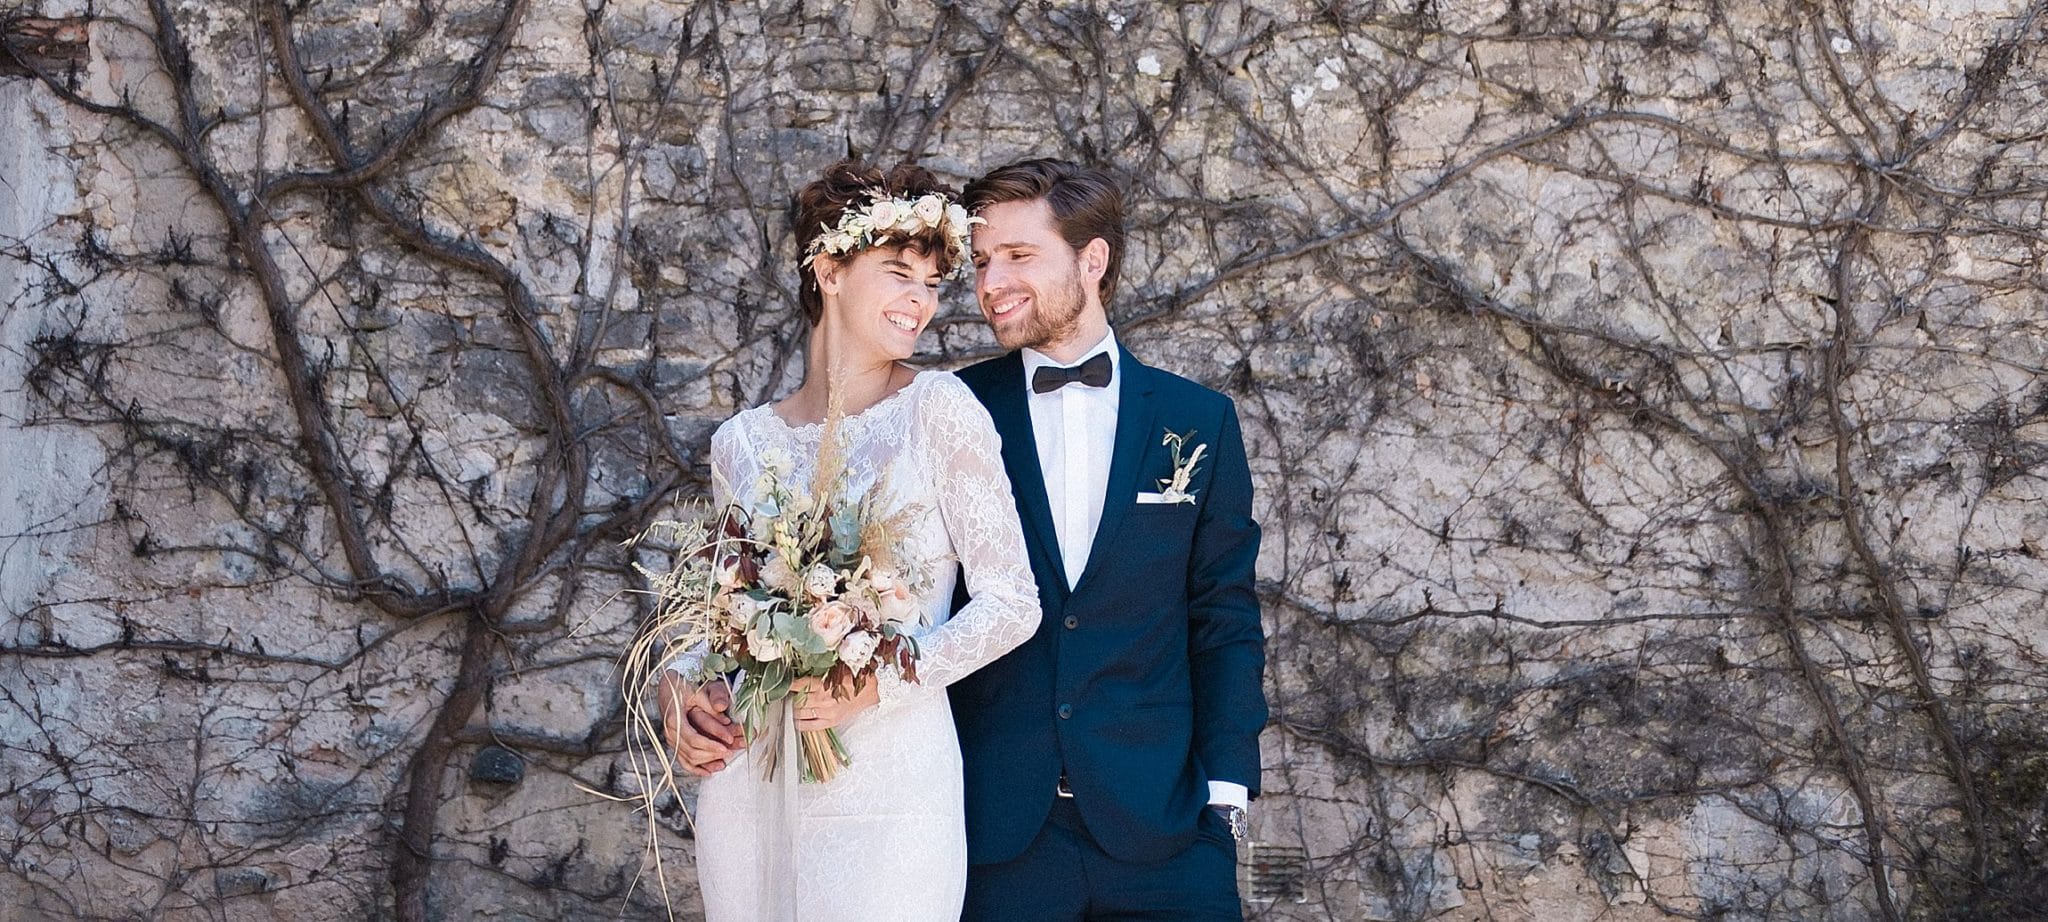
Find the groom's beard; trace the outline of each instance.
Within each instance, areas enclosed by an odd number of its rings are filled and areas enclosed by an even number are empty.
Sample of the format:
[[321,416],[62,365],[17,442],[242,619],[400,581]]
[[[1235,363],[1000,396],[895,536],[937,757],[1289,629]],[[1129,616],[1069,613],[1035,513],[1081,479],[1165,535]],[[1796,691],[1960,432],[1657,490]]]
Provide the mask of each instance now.
[[996,330],[998,343],[1005,350],[1028,348],[1043,352],[1049,347],[1073,338],[1079,326],[1079,318],[1085,298],[1082,280],[1077,267],[1061,281],[1039,292],[1030,317],[1020,325]]

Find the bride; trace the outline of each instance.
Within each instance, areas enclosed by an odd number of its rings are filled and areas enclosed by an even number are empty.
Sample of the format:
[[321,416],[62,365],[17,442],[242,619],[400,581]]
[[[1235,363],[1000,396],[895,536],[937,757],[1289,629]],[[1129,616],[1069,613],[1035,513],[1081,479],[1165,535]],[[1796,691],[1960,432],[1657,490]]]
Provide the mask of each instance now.
[[[731,695],[722,679],[692,687],[694,651],[669,666],[660,687],[663,731],[685,769],[704,777],[695,814],[696,858],[708,920],[956,920],[961,912],[967,866],[960,753],[945,687],[1030,639],[1040,620],[1039,603],[994,424],[964,383],[950,373],[903,366],[936,308],[938,282],[967,262],[968,215],[928,169],[905,163],[885,173],[855,160],[843,160],[801,190],[795,198],[801,303],[814,330],[802,385],[782,401],[740,412],[715,431],[711,446],[715,503],[752,507],[764,464],[781,466],[785,482],[808,483],[817,459],[829,405],[838,400],[850,487],[855,495],[882,478],[895,509],[922,510],[901,538],[914,558],[934,562],[916,602],[924,615],[914,684],[887,670],[851,698],[837,698],[811,679],[795,712],[799,730],[836,728],[852,761],[828,782],[796,785],[789,765],[768,781],[726,713]],[[951,604],[962,572],[971,601],[955,613]]]

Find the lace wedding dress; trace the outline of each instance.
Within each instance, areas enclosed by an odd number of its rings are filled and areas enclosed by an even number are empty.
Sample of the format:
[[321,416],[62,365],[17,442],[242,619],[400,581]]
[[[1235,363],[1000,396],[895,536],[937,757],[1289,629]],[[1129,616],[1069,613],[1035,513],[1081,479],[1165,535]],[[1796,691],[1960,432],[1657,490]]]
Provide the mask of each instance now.
[[[918,600],[925,615],[915,684],[883,670],[879,704],[837,728],[852,762],[827,783],[795,784],[795,749],[790,749],[774,781],[765,781],[751,749],[701,785],[695,816],[697,870],[709,922],[795,918],[805,920],[956,920],[961,910],[967,868],[961,759],[945,687],[1021,644],[1038,628],[1040,608],[996,432],[986,412],[964,383],[948,372],[925,371],[894,395],[843,421],[849,485],[857,495],[886,474],[890,511],[912,505],[925,511],[901,537],[909,559],[926,561],[931,581]],[[766,405],[737,414],[713,436],[714,501],[751,507],[763,464],[771,461],[797,484],[811,481],[823,433],[822,425],[792,426]],[[956,583],[963,571],[972,602],[948,618]]]

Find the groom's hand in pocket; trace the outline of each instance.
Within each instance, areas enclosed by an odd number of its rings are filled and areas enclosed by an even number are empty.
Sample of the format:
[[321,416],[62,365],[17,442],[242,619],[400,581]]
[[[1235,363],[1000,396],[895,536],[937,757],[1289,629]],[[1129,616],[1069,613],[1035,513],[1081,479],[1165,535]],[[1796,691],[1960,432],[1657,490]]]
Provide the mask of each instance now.
[[731,703],[730,692],[724,681],[710,681],[694,689],[678,675],[668,672],[661,680],[658,693],[664,735],[675,752],[677,759],[691,775],[708,776],[722,769],[742,747],[740,730],[728,715]]

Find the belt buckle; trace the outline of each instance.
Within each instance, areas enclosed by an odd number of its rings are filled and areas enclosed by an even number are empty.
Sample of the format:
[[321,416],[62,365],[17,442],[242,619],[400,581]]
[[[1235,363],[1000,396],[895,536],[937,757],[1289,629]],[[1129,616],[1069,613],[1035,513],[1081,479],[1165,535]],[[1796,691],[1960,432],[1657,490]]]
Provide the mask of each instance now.
[[1070,799],[1074,797],[1066,777],[1063,773],[1059,778],[1056,787],[1056,795],[1061,798]]

